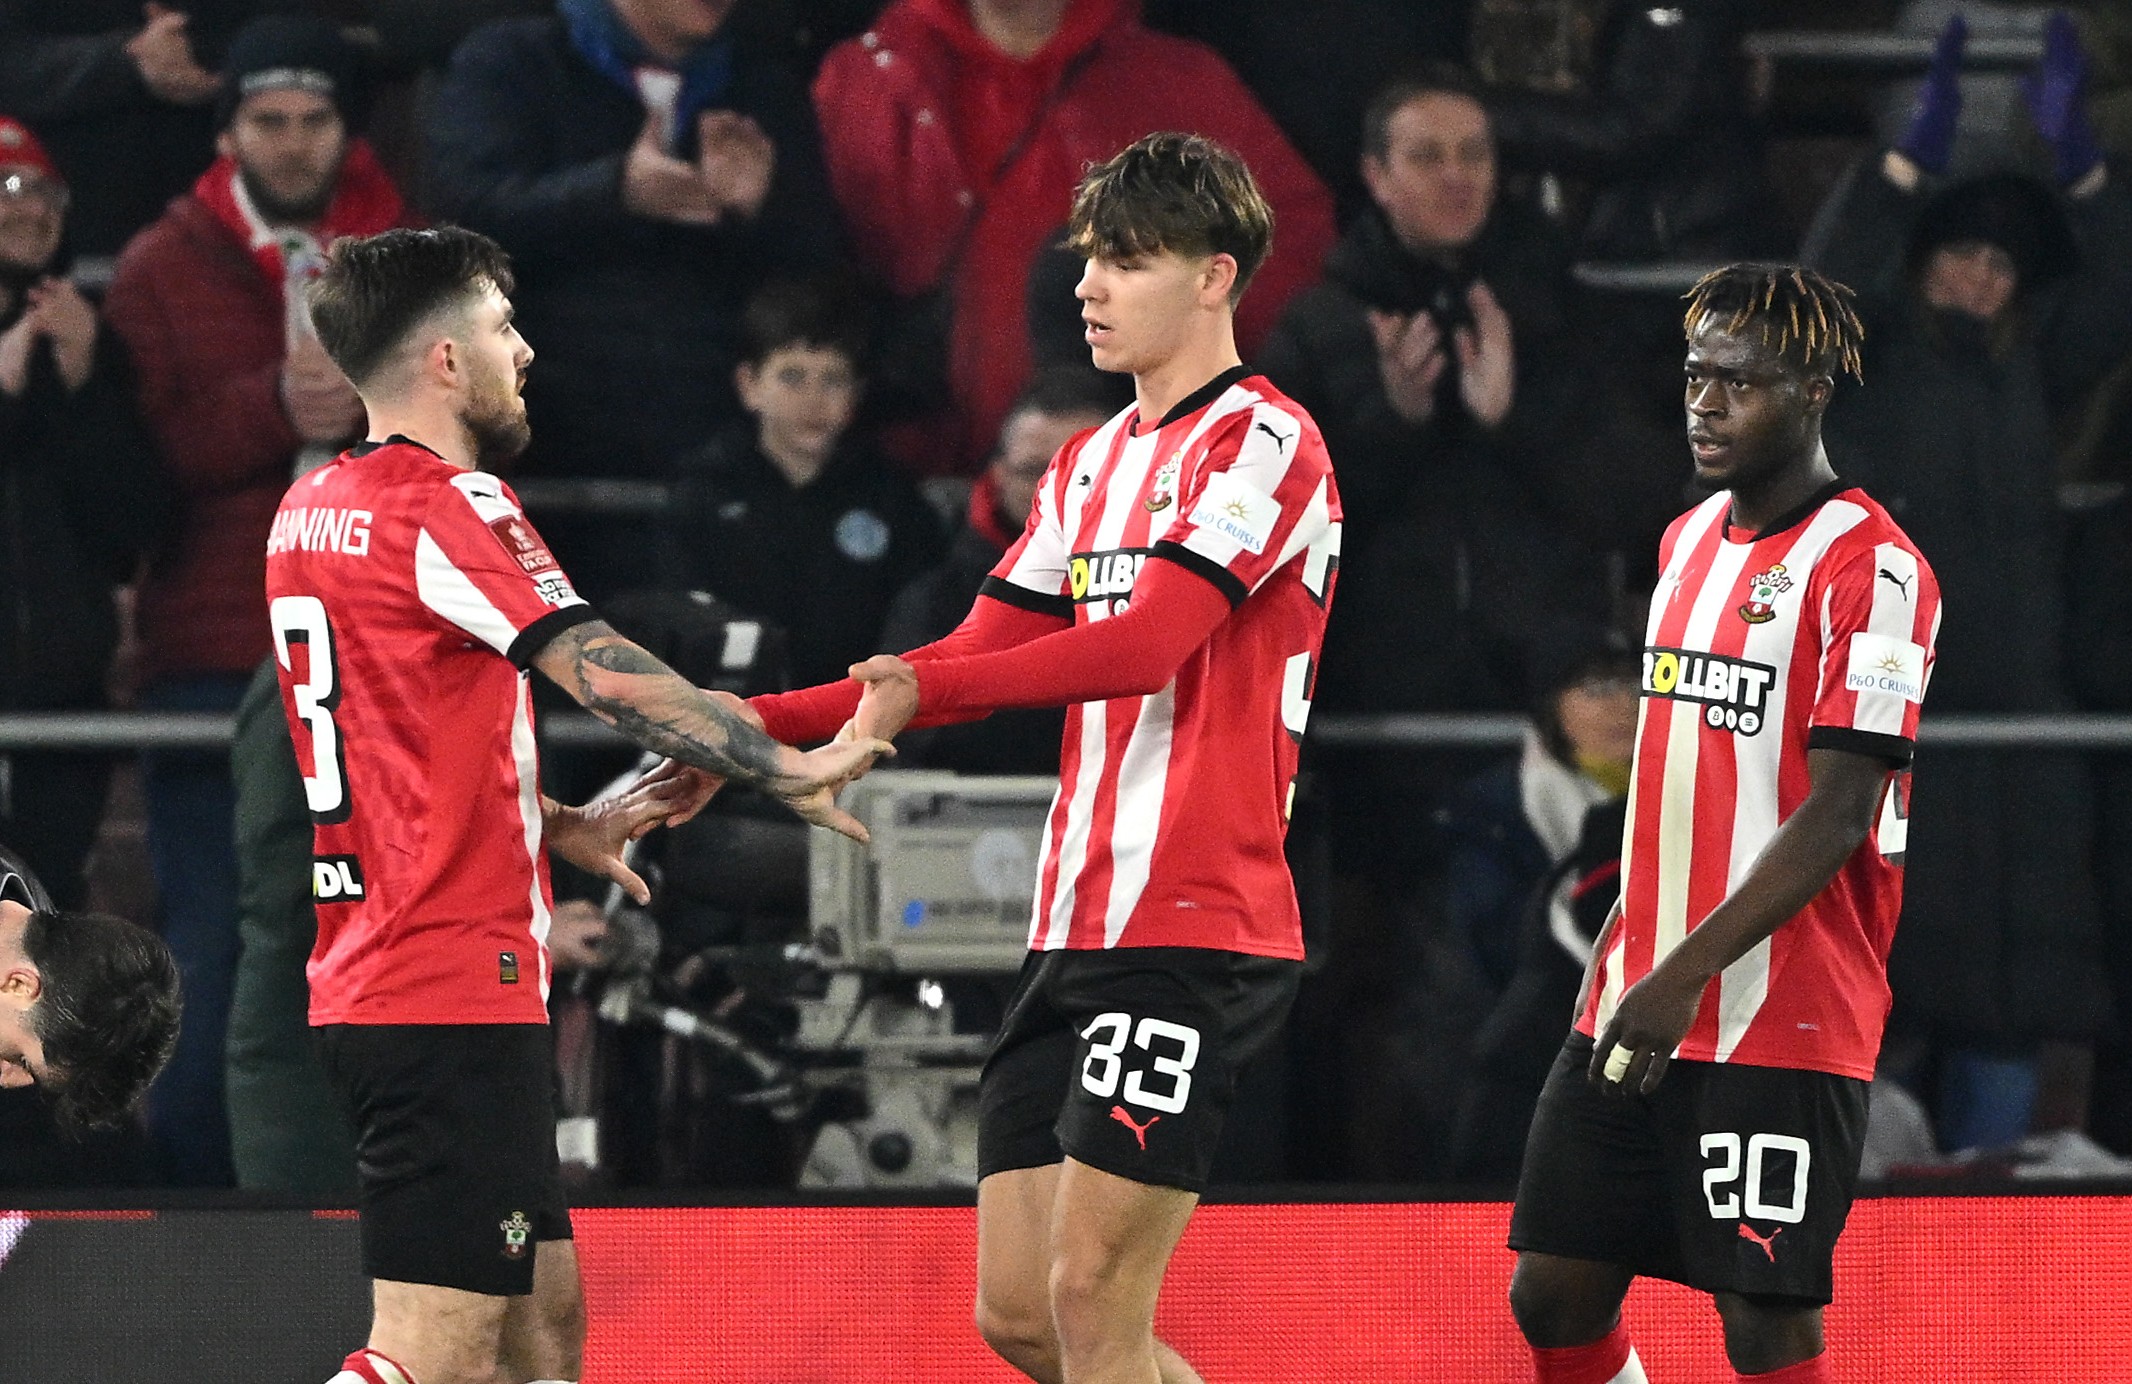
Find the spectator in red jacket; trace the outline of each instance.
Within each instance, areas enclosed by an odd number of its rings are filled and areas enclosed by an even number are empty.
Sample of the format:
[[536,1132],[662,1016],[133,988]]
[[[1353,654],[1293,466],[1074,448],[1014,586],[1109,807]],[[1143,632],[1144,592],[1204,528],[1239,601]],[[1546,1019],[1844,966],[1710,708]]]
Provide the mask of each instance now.
[[[813,88],[832,185],[856,251],[898,299],[914,304],[940,293],[947,318],[945,376],[954,425],[929,429],[921,469],[938,472],[978,470],[1031,366],[1023,288],[1033,263],[1064,222],[1073,189],[1085,168],[1152,131],[1172,129],[1204,134],[1232,148],[1248,163],[1276,214],[1275,249],[1238,314],[1239,343],[1248,357],[1293,292],[1312,282],[1335,233],[1330,195],[1235,74],[1210,48],[1144,28],[1138,0],[893,0],[869,31],[830,50]],[[1079,306],[1066,297],[1060,311],[1077,318]]]
[[[300,463],[326,457],[360,434],[364,415],[356,395],[319,347],[289,289],[323,266],[322,249],[338,236],[371,234],[403,222],[402,201],[365,143],[351,136],[356,63],[337,31],[320,21],[277,16],[252,22],[233,39],[225,63],[218,161],[121,253],[106,313],[136,359],[143,413],[184,501],[177,531],[140,583],[138,610],[143,653],[141,705],[154,709],[232,711],[271,644],[263,591],[265,544],[273,513]],[[150,844],[167,938],[178,956],[187,994],[187,1023],[173,1062],[151,1097],[149,1120],[173,1181],[220,1185],[230,1179],[227,1122],[222,1100],[223,1039],[237,937],[232,827],[234,799],[226,757],[156,753],[143,758]]]

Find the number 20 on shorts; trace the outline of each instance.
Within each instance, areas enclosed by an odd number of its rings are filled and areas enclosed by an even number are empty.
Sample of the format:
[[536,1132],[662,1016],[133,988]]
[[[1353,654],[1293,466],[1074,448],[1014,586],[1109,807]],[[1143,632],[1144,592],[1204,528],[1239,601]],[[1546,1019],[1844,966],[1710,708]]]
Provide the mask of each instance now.
[[[1200,1050],[1202,1036],[1195,1028],[1152,1017],[1142,1017],[1135,1027],[1132,1016],[1121,1011],[1101,1014],[1080,1033],[1092,1046],[1081,1067],[1081,1083],[1092,1095],[1107,1100],[1118,1094],[1123,1073],[1123,1100],[1167,1115],[1184,1111],[1191,1087],[1191,1071]],[[1130,1036],[1132,1046],[1149,1054],[1147,1068],[1127,1071],[1124,1053]],[[1152,1089],[1147,1078],[1154,1077],[1158,1086]],[[1162,1051],[1174,1043],[1175,1053]]]
[[[1742,1181],[1743,1137],[1734,1131],[1702,1134],[1700,1145],[1702,1155],[1710,1162],[1702,1177],[1704,1195],[1713,1219],[1751,1218],[1789,1224],[1804,1222],[1812,1149],[1805,1139],[1790,1135],[1757,1133],[1745,1138],[1744,1199],[1739,1191],[1727,1191],[1720,1197],[1720,1191]],[[1780,1203],[1764,1200],[1764,1167],[1768,1154],[1791,1155],[1793,1175],[1788,1198]]]

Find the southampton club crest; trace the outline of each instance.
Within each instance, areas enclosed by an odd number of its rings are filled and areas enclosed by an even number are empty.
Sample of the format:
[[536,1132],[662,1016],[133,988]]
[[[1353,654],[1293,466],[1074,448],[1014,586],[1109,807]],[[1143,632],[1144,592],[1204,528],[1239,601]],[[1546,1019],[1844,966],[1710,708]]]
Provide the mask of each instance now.
[[1155,474],[1150,492],[1142,506],[1149,512],[1159,512],[1169,507],[1174,501],[1177,481],[1181,467],[1183,453],[1180,448]]
[[1764,624],[1775,617],[1774,601],[1777,595],[1792,588],[1793,582],[1782,563],[1776,563],[1763,572],[1750,576],[1748,600],[1737,608],[1737,613],[1742,620],[1750,624]]
[[513,1212],[511,1217],[500,1223],[503,1237],[502,1256],[509,1260],[516,1260],[524,1257],[528,1250],[532,1228],[526,1215],[522,1210]]

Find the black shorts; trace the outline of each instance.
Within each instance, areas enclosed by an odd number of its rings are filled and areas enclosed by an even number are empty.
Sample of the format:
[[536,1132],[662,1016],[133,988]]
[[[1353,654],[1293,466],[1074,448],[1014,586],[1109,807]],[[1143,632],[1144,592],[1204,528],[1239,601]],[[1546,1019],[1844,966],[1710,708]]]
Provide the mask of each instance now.
[[372,1278],[449,1287],[501,1297],[530,1294],[537,1243],[572,1238],[556,1146],[556,1085],[551,1031],[538,1023],[481,1025],[328,1025],[313,1030],[326,1071],[356,1130],[363,1269]]
[[1675,1060],[1652,1096],[1607,1093],[1586,1080],[1594,1040],[1573,1030],[1549,1074],[1530,1129],[1510,1232],[1510,1248],[1611,1263],[1705,1291],[1781,1297],[1826,1304],[1831,1298],[1833,1250],[1852,1204],[1866,1125],[1869,1083],[1818,1071]]
[[1295,996],[1302,965],[1295,962],[1196,947],[1034,951],[1026,960],[981,1081],[979,1175],[1059,1163],[1064,1156],[1136,1182],[1203,1191],[1241,1068],[1276,1032]]

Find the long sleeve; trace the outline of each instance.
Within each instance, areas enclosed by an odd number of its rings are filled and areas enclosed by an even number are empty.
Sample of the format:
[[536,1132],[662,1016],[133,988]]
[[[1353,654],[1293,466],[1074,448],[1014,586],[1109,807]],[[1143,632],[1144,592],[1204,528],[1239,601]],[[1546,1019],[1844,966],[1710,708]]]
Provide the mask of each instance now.
[[533,41],[539,30],[520,23],[506,23],[474,32],[459,47],[432,108],[429,145],[438,211],[494,236],[518,253],[552,260],[611,254],[614,239],[643,225],[622,207],[621,192],[626,147],[583,161],[557,162],[537,102],[559,100],[562,93],[542,90],[549,65]]
[[1152,694],[1170,683],[1191,653],[1205,643],[1231,611],[1230,595],[1214,582],[1159,554],[1140,573],[1130,605],[1122,614],[1060,630],[1004,650],[933,658],[914,663],[920,681],[920,718],[963,715],[1013,707],[1042,707]]
[[66,395],[55,380],[55,443],[65,455],[58,474],[74,531],[82,535],[106,576],[115,582],[130,579],[135,561],[169,531],[177,502],[173,487],[155,459],[153,445],[135,407],[132,372],[122,344],[108,326],[100,328],[93,371],[78,391]]
[[[946,636],[900,655],[916,666],[1008,650],[1067,629],[1060,617],[1033,611],[981,594],[964,620]],[[849,679],[751,699],[748,705],[763,717],[767,733],[785,743],[800,744],[829,739],[856,711],[864,685]],[[923,711],[913,725],[916,729],[974,719],[974,715],[928,715]]]
[[[138,379],[141,411],[175,480],[190,494],[244,489],[286,469],[302,441],[282,404],[280,390],[281,356],[224,370],[227,354],[201,349],[201,333],[216,333],[216,322],[188,314],[185,303],[173,301],[172,289],[180,284],[203,293],[201,266],[189,261],[173,236],[151,242],[138,238],[122,258],[105,304],[105,318],[128,347]],[[241,304],[228,304],[223,314],[242,314]],[[226,328],[217,334],[226,346],[234,333]],[[281,320],[278,306],[270,313],[277,331]]]
[[18,26],[0,19],[0,110],[32,123],[53,122],[148,104],[148,93],[124,47],[127,35],[120,33],[79,36],[46,36],[21,32]]

